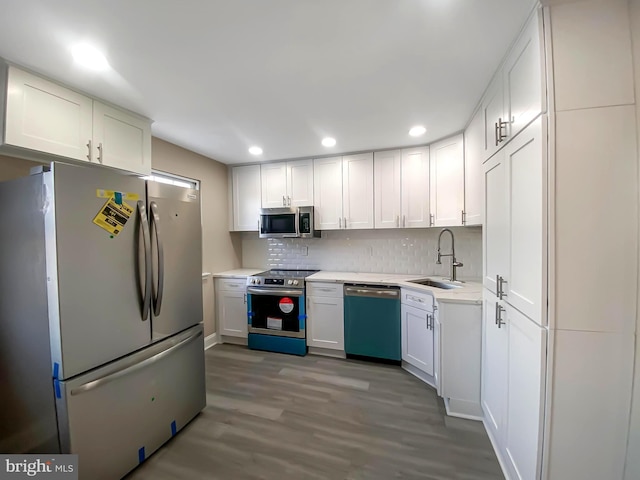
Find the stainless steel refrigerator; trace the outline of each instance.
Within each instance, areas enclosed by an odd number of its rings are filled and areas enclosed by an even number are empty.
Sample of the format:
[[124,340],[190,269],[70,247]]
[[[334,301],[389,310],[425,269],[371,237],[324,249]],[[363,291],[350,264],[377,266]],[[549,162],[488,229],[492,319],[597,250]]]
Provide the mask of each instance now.
[[49,170],[0,185],[0,453],[78,453],[80,479],[117,479],[129,472],[187,424],[205,405],[204,345],[202,319],[200,192],[155,182],[101,168],[54,164]]

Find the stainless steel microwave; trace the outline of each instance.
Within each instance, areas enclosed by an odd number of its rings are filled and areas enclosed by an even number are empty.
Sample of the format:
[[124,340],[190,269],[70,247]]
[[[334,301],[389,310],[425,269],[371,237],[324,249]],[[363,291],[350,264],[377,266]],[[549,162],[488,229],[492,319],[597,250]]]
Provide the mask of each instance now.
[[261,209],[259,219],[259,238],[305,238],[320,237],[320,231],[314,229],[314,206],[306,206],[304,207],[274,208]]

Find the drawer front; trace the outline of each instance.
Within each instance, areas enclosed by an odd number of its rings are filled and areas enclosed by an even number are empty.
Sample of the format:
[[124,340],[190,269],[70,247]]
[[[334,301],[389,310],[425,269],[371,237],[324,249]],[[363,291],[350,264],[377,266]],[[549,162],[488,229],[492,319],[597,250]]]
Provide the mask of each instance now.
[[431,312],[434,310],[434,306],[435,302],[434,298],[428,293],[423,293],[410,290],[402,289],[401,292],[402,304],[408,305],[424,310]]
[[222,278],[216,280],[216,286],[218,290],[223,291],[239,291],[244,292],[246,289],[246,277],[244,278],[236,278],[232,279]]
[[339,283],[326,283],[310,282],[306,284],[307,292],[307,296],[343,298],[343,284]]

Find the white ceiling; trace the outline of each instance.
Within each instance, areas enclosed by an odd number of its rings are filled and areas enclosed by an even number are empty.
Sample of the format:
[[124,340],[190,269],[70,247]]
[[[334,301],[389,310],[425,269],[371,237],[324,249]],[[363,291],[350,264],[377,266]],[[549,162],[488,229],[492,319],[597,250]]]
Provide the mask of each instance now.
[[[257,144],[265,150],[260,159],[269,160],[315,156],[427,143],[463,129],[479,98],[531,8],[531,0],[73,0],[2,0],[0,6],[0,56],[64,83],[154,119],[153,135],[229,164],[257,161],[246,149]],[[69,47],[80,41],[90,42],[103,50],[113,70],[100,73],[86,71],[73,63]],[[424,124],[428,134],[417,139],[407,136],[410,126]],[[319,140],[328,135],[337,138],[337,145],[327,150]]]

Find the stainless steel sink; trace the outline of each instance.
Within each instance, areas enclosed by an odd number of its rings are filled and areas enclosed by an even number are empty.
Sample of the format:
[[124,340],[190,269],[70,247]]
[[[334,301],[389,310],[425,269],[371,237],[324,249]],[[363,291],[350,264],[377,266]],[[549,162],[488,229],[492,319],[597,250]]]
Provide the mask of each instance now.
[[427,279],[410,280],[409,283],[413,283],[432,287],[444,289],[454,289],[463,287],[460,285],[458,285],[448,282],[439,281],[427,278]]

